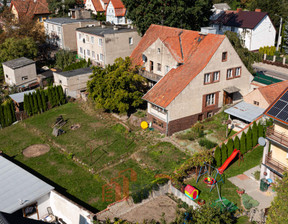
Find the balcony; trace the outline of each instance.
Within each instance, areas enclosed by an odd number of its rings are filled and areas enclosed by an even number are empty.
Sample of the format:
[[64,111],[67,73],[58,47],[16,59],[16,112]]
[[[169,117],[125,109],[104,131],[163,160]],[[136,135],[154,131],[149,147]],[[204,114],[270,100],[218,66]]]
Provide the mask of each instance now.
[[265,165],[266,165],[273,169],[282,175],[283,175],[284,172],[288,170],[288,167],[284,164],[272,158],[271,153],[270,151],[266,156],[265,159]]
[[271,128],[267,128],[267,130],[266,137],[270,140],[271,140],[288,148],[288,136],[282,133],[278,132],[274,130],[274,127],[269,127]]
[[149,72],[145,70],[140,70],[140,75],[144,77],[149,80],[156,82],[157,82],[163,77],[152,72]]

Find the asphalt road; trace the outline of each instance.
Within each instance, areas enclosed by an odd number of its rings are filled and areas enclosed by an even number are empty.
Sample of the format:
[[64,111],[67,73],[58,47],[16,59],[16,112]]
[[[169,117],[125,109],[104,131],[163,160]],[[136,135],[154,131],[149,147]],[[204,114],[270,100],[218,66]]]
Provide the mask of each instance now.
[[288,80],[288,70],[287,68],[287,73],[280,72],[272,69],[260,66],[256,64],[253,64],[252,66],[255,71],[263,72],[266,75],[279,79],[284,80]]

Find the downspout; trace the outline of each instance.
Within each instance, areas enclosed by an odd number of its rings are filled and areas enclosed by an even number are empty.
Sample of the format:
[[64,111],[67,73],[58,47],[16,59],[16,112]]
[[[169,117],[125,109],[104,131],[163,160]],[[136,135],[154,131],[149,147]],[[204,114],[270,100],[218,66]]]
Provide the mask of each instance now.
[[168,118],[168,111],[167,109],[166,120],[166,136],[168,136],[169,125],[167,124],[169,123]]

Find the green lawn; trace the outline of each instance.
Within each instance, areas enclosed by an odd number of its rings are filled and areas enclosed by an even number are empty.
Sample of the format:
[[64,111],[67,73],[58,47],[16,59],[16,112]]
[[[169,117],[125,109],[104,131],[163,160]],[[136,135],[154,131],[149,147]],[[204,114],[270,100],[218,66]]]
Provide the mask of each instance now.
[[[161,173],[170,173],[187,158],[187,155],[176,148],[170,143],[161,143],[151,146],[151,137],[145,135],[140,133],[127,133],[126,129],[108,115],[100,112],[88,111],[82,108],[81,104],[77,103],[70,103],[53,109],[41,114],[32,117],[0,131],[1,146],[0,150],[22,164],[27,168],[35,170],[37,174],[52,183],[61,193],[66,192],[72,196],[72,200],[88,205],[98,210],[104,209],[110,202],[102,201],[102,186],[109,182],[113,178],[117,177],[120,172],[127,169],[134,169],[137,175],[137,180],[130,182],[130,190],[138,189],[152,181],[155,175]],[[34,144],[47,144],[51,147],[49,152],[41,156],[33,158],[25,158],[22,153],[25,148]],[[67,132],[57,138],[52,135],[52,127],[56,119],[60,115],[69,122],[62,128]],[[70,152],[89,166],[85,167],[77,165],[69,156]],[[80,124],[81,128],[74,130],[70,130],[71,124]],[[87,170],[92,167],[96,174],[92,174]],[[60,149],[66,149],[65,153]],[[125,176],[130,175],[126,172]],[[173,160],[169,158],[173,156]]]

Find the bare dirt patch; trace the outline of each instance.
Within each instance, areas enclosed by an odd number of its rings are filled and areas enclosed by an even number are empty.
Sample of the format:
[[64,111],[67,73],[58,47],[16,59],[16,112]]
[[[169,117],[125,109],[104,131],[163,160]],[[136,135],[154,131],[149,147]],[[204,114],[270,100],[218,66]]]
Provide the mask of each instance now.
[[37,157],[46,153],[49,152],[50,148],[49,145],[43,144],[34,144],[36,145],[32,145],[23,150],[23,154],[24,156],[29,158],[33,157]]
[[71,125],[70,129],[73,130],[79,129],[81,126],[79,123],[77,124],[75,124]]

